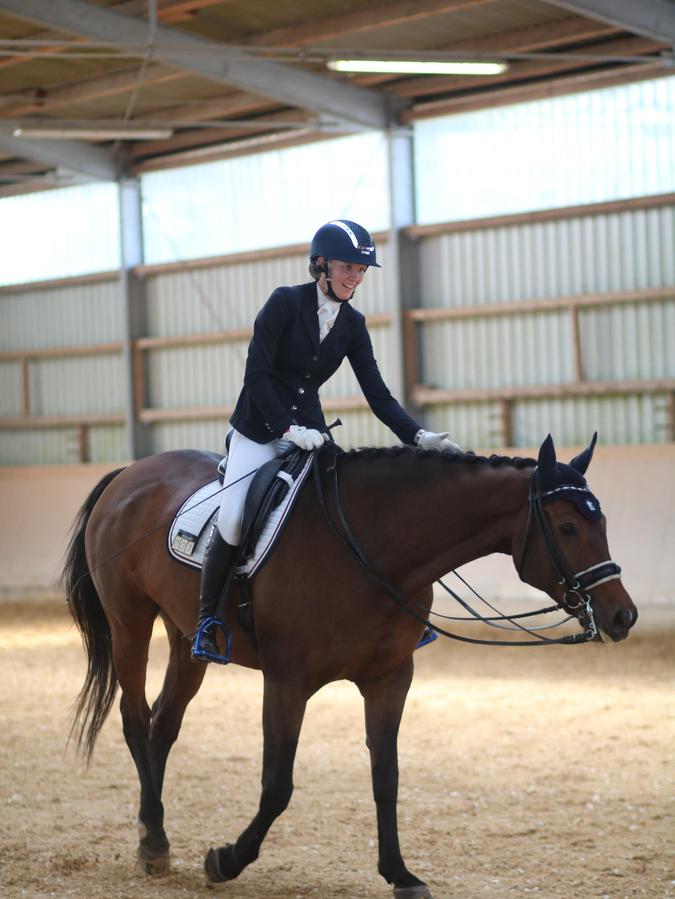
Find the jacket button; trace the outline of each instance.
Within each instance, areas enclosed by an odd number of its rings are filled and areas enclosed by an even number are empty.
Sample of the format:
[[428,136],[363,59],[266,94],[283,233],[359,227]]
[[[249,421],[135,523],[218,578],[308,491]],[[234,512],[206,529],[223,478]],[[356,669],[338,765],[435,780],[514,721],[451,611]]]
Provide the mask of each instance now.
[[297,411],[298,407],[297,405],[292,405],[291,407],[291,411]]
[[309,379],[311,378],[311,374],[312,373],[308,372],[304,374],[305,379]]
[[304,395],[305,389],[301,387],[299,388],[298,389],[298,393],[302,395],[303,393]]
[[318,355],[314,355],[312,358],[313,361],[315,362],[319,361],[319,357]]

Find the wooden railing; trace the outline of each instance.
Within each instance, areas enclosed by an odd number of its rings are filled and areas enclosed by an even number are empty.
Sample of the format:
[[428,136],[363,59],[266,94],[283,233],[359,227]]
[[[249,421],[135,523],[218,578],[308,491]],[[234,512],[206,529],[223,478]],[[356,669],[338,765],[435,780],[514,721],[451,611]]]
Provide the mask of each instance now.
[[[89,428],[97,426],[118,426],[126,424],[123,411],[110,413],[84,413],[64,415],[37,415],[32,412],[30,363],[47,359],[113,355],[121,355],[124,349],[123,342],[0,352],[0,363],[19,363],[21,367],[21,395],[22,414],[18,416],[0,416],[0,430],[45,429],[75,429],[77,461],[84,462],[89,460],[88,444]],[[233,410],[233,406],[194,406],[178,408],[153,408],[145,405],[146,381],[144,354],[156,350],[180,347],[192,347],[231,343],[250,339],[252,329],[232,329],[227,331],[209,332],[167,337],[145,337],[132,342],[133,372],[133,390],[136,418],[143,424],[220,418],[227,419]],[[367,408],[367,403],[361,395],[341,397],[326,397],[321,402],[326,411],[337,412]],[[392,320],[391,315],[382,314],[368,316],[369,327],[389,326]]]
[[[465,307],[414,309],[403,313],[403,353],[407,399],[420,408],[442,404],[484,402],[497,402],[498,408],[500,443],[512,446],[512,406],[517,400],[580,396],[616,396],[630,394],[665,394],[664,426],[667,439],[675,441],[675,378],[590,381],[585,378],[579,327],[579,313],[586,309],[658,301],[675,296],[675,287],[572,296]],[[431,387],[418,382],[417,328],[440,322],[528,314],[539,315],[566,310],[570,318],[572,382],[561,384],[483,388],[469,390]],[[31,402],[30,362],[50,359],[122,354],[124,347],[120,341],[110,343],[6,352],[0,352],[0,363],[19,363],[21,367],[21,416],[0,417],[0,430],[74,428],[79,462],[88,460],[88,432],[91,427],[124,425],[124,411],[102,414],[34,415]],[[227,405],[156,408],[146,405],[147,383],[145,354],[163,349],[233,343],[250,339],[251,329],[231,329],[222,331],[163,337],[144,337],[132,342],[134,413],[137,420],[144,424],[230,417],[233,408]],[[361,395],[322,399],[325,411],[336,412],[365,408],[367,404]],[[382,314],[367,317],[370,328],[389,326],[393,316]]]
[[[504,446],[513,445],[512,404],[520,399],[547,399],[576,396],[615,396],[636,393],[649,394],[666,393],[664,426],[668,440],[675,440],[675,379],[637,379],[614,381],[590,381],[585,379],[580,336],[579,315],[582,310],[594,308],[651,302],[675,297],[675,287],[550,298],[458,307],[418,309],[403,312],[404,356],[406,392],[411,402],[419,407],[452,403],[495,402],[499,403],[500,439]],[[417,381],[418,371],[417,328],[422,325],[479,318],[532,314],[539,315],[567,310],[570,320],[570,348],[574,381],[560,384],[459,390],[429,387]]]

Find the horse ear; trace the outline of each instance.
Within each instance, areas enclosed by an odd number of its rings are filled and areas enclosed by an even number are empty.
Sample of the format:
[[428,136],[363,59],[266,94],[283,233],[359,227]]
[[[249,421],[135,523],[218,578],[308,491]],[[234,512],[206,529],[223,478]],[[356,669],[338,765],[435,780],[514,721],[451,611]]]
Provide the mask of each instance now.
[[586,471],[592,458],[597,439],[597,430],[593,435],[591,442],[582,452],[571,460],[570,465],[583,475]]
[[538,468],[541,480],[545,483],[551,480],[555,473],[556,461],[556,455],[553,440],[550,432],[540,447],[538,459]]

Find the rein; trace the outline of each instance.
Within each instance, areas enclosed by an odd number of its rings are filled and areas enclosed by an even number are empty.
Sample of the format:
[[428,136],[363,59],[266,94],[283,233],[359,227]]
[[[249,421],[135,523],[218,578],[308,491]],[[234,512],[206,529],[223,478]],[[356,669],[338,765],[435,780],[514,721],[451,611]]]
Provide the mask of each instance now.
[[[530,479],[528,521],[518,571],[520,576],[534,520],[540,527],[550,559],[557,574],[562,578],[559,582],[567,587],[562,603],[536,612],[518,615],[484,619],[440,581],[438,582],[477,619],[486,623],[496,620],[505,619],[512,622],[516,627],[537,638],[529,641],[484,640],[462,636],[446,630],[428,620],[429,611],[425,609],[426,617],[409,607],[419,604],[386,581],[373,567],[349,526],[341,500],[336,452],[331,463],[326,470],[332,477],[335,506],[341,529],[334,523],[327,508],[321,477],[319,453],[313,455],[313,475],[318,501],[328,528],[371,579],[410,617],[441,635],[457,641],[482,645],[513,646],[535,646],[584,643],[593,640],[598,633],[587,591],[600,584],[620,576],[620,567],[611,560],[572,575],[543,508],[543,496],[539,488],[539,475],[536,467]],[[553,638],[545,637],[519,624],[513,619],[555,610],[559,608],[572,615],[577,611],[585,633]],[[569,594],[578,597],[575,604],[568,599]],[[452,620],[474,620],[465,618]]]

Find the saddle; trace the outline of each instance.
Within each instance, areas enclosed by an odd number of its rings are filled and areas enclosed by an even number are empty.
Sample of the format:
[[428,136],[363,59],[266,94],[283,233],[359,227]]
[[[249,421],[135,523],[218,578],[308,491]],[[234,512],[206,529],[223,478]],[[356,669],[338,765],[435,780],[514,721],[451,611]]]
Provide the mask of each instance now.
[[[255,474],[245,500],[240,548],[235,577],[242,588],[237,610],[240,622],[255,646],[251,599],[250,581],[267,560],[288,519],[300,490],[310,471],[312,455],[293,446],[282,455],[264,464]],[[227,457],[218,466],[217,479],[204,485],[184,501],[168,532],[168,551],[173,558],[189,567],[201,568],[211,523],[218,514]],[[221,607],[225,604],[226,597],[221,597]]]
[[244,564],[253,556],[271,513],[278,508],[286,497],[290,489],[302,475],[308,461],[308,453],[293,446],[283,455],[264,464],[257,471],[248,490],[245,501],[242,525],[242,538],[240,544],[240,564]]

